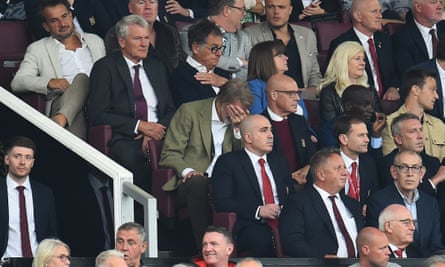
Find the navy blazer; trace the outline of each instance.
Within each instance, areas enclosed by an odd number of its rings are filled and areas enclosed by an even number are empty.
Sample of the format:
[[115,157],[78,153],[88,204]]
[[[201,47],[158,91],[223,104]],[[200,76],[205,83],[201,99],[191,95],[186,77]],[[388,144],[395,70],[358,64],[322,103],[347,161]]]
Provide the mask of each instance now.
[[[239,150],[226,153],[220,156],[216,162],[212,176],[210,180],[212,184],[212,194],[214,201],[216,212],[235,212],[237,215],[237,219],[233,233],[235,237],[239,231],[252,224],[263,223],[255,218],[258,206],[264,205],[260,188],[254,168],[248,155],[244,150]],[[267,161],[273,174],[280,206],[286,202],[289,190],[293,190],[293,187],[289,188],[292,183],[291,175],[288,167],[287,162],[281,154],[270,152],[267,156]]]
[[378,188],[378,177],[377,173],[376,164],[374,158],[366,154],[360,154],[359,157],[359,164],[358,169],[359,167],[360,191],[360,202],[362,206],[365,205],[370,195],[375,192]]
[[[58,235],[56,214],[54,197],[51,189],[46,186],[34,181],[30,180],[33,199],[34,217],[36,236],[38,242],[46,238],[59,236]],[[8,242],[9,226],[9,209],[6,179],[2,178],[0,182],[0,255],[4,254],[6,250]]]
[[[417,219],[416,232],[414,236],[414,241],[411,246],[416,247],[420,252],[422,257],[428,257],[435,252],[444,248],[442,244],[440,228],[440,214],[437,200],[431,196],[420,190],[419,191],[419,198],[416,202]],[[377,192],[371,196],[367,204],[366,220],[366,224],[370,226],[378,227],[378,217],[381,211],[390,204],[397,204],[404,205],[404,202],[395,185],[392,184]]]
[[[378,61],[379,68],[384,92],[390,87],[399,87],[399,80],[396,75],[393,58],[393,49],[391,40],[389,36],[382,32],[378,31],[373,35]],[[331,41],[328,56],[330,58],[335,49],[342,43],[346,41],[355,41],[361,44],[358,37],[352,27],[350,30],[342,34],[333,40]],[[366,66],[365,67],[368,78],[368,82],[371,87],[375,86],[374,85],[374,81],[371,69],[368,58],[365,53]]]
[[[337,255],[338,245],[334,228],[327,209],[320,195],[313,186],[308,186],[302,191],[292,195],[282,210],[280,216],[280,224],[279,226],[282,246],[286,255],[293,257],[306,258],[322,258],[327,254]],[[341,199],[354,218],[358,233],[363,226],[363,221],[360,204],[355,200],[340,192]]]

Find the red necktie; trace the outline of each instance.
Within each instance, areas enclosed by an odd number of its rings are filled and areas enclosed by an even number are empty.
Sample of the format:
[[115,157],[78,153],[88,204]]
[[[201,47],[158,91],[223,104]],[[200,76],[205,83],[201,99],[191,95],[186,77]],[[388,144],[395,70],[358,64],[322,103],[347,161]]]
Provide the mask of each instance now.
[[431,35],[432,42],[433,54],[433,58],[436,58],[437,54],[437,50],[438,42],[435,32],[435,29],[431,29],[429,32]]
[[33,257],[30,242],[28,226],[27,218],[26,205],[24,191],[25,187],[23,186],[17,186],[16,188],[19,192],[19,197],[20,219],[20,233],[21,239],[22,257]]
[[[265,204],[273,204],[275,203],[271,183],[265,169],[265,160],[261,158],[260,160],[259,158],[259,162],[261,169],[262,182],[263,188],[263,192],[264,200]],[[272,220],[268,220],[267,222],[269,226],[273,227],[277,227],[278,226],[278,222],[277,218]]]
[[394,253],[397,257],[398,258],[403,258],[403,249],[398,249],[394,251]]
[[331,201],[335,219],[336,219],[337,223],[342,234],[345,240],[348,256],[348,258],[355,258],[356,256],[353,242],[348,232],[347,231],[346,227],[342,218],[335,202],[335,200],[336,196],[328,196]]
[[351,174],[350,174],[348,195],[358,201],[359,201],[359,194],[360,194],[358,181],[357,176],[357,162],[354,161],[351,165],[352,167]]
[[139,73],[140,65],[134,65],[135,72],[133,84],[134,90],[134,92],[136,116],[137,119],[146,121],[147,119],[147,104],[142,91],[142,87],[141,82],[139,77],[140,77]]
[[376,73],[378,85],[378,92],[380,97],[384,96],[383,95],[383,87],[380,72],[379,67],[376,50],[373,39],[371,38],[368,39],[369,48],[373,63],[374,68]]

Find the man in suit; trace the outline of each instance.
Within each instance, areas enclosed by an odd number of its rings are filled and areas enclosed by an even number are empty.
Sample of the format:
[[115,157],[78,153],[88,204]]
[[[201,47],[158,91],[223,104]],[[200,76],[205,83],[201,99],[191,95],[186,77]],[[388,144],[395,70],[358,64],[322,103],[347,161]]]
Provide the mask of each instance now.
[[[251,47],[251,43],[247,34],[241,30],[241,20],[245,17],[246,12],[244,0],[209,0],[209,15],[208,19],[212,21],[219,26],[223,35],[225,49],[222,51],[222,55],[217,65],[220,68],[228,72],[232,73],[232,76],[245,81],[247,78],[247,70],[248,58]],[[179,34],[181,43],[181,46],[188,55],[192,55],[192,53],[188,38],[188,31],[190,27],[188,26],[182,28]],[[201,83],[205,83],[204,79]]]
[[406,23],[399,31],[392,36],[393,49],[394,53],[394,63],[399,79],[402,79],[404,72],[415,65],[429,59],[435,58],[436,54],[435,51],[438,39],[443,37],[445,28],[444,22],[438,22],[442,20],[443,7],[441,1],[417,0],[413,0],[411,3],[412,18],[407,18]]
[[[438,98],[436,85],[435,74],[425,70],[414,69],[408,71],[405,75],[400,92],[403,105],[396,111],[387,116],[387,124],[391,125],[394,118],[403,113],[409,112],[418,116],[422,123],[425,150],[426,154],[437,158],[441,161],[445,156],[445,136],[441,133],[445,132],[445,124],[439,119],[425,112],[425,111],[433,109],[434,105]],[[383,154],[386,155],[393,151],[396,147],[391,132],[390,127],[385,127],[382,131],[383,144],[382,149]]]
[[315,153],[310,162],[312,178],[314,182],[313,186],[308,186],[300,193],[292,195],[281,211],[279,227],[282,245],[286,254],[292,257],[313,258],[326,258],[341,257],[356,258],[357,250],[354,241],[363,224],[360,203],[342,193],[346,182],[348,173],[344,162],[338,149],[326,148]]
[[378,218],[379,229],[386,235],[389,241],[390,258],[415,258],[424,257],[417,248],[410,245],[413,244],[416,227],[416,220],[414,220],[411,213],[404,205],[398,204],[391,204],[382,210]]
[[229,73],[217,67],[218,63],[221,59],[224,49],[222,34],[218,26],[214,22],[204,19],[192,25],[188,30],[188,45],[193,54],[186,57],[185,62],[181,62],[171,75],[171,85],[172,93],[176,107],[178,107],[182,104],[188,102],[208,98],[215,97],[223,85],[227,82],[230,77]]
[[366,221],[368,225],[377,227],[378,223],[378,217],[381,211],[390,204],[400,204],[406,206],[411,212],[413,217],[417,222],[416,226],[417,228],[414,235],[414,241],[412,245],[420,252],[422,257],[427,257],[436,251],[442,249],[440,226],[440,214],[437,200],[431,196],[417,189],[421,179],[425,172],[421,158],[415,151],[407,150],[397,152],[390,170],[394,180],[394,184],[388,186],[372,195],[367,204]]
[[94,62],[104,56],[105,52],[103,41],[100,37],[92,34],[80,34],[75,31],[72,14],[69,4],[66,0],[52,0],[41,3],[42,24],[45,29],[52,36],[44,38],[33,43],[28,48],[20,67],[11,83],[11,87],[14,92],[32,92],[46,95],[47,101],[46,113],[57,123],[79,137],[86,139],[87,126],[84,111],[85,102],[87,98],[89,89],[88,82],[88,77]]
[[39,183],[30,180],[29,175],[34,164],[35,158],[36,147],[34,143],[31,139],[21,136],[17,136],[10,139],[5,148],[6,154],[4,158],[4,163],[8,168],[8,172],[5,180],[0,183],[0,253],[2,259],[8,257],[32,257],[36,251],[38,243],[45,238],[57,236],[57,226],[54,197],[51,189]]
[[352,28],[339,36],[331,42],[329,50],[329,57],[340,44],[346,41],[355,41],[359,43],[364,47],[365,53],[365,58],[367,63],[365,67],[368,78],[368,83],[375,88],[381,98],[385,100],[398,100],[400,97],[398,92],[399,82],[396,75],[394,67],[392,45],[390,38],[382,31],[382,19],[381,8],[378,0],[354,0],[351,8],[352,20]]
[[208,176],[212,174],[213,168],[217,159],[221,154],[235,150],[239,150],[241,147],[238,129],[239,123],[248,115],[248,109],[254,100],[246,83],[234,78],[225,84],[216,97],[187,103],[182,105],[175,114],[168,129],[161,155],[160,166],[174,168],[177,176],[171,178],[162,188],[167,191],[176,191],[176,206],[188,208],[196,245],[198,249],[202,246],[201,239],[205,229],[209,225],[208,186]]
[[282,74],[275,74],[269,78],[266,85],[267,101],[268,105],[266,110],[264,110],[263,115],[268,118],[272,125],[272,132],[274,136],[273,151],[284,155],[289,165],[290,170],[292,173],[292,178],[299,184],[294,186],[298,191],[306,183],[306,179],[310,168],[309,161],[312,156],[317,150],[316,145],[311,138],[311,133],[306,121],[303,116],[296,115],[297,105],[299,98],[299,89],[295,81],[289,76]]
[[123,253],[124,259],[128,267],[141,267],[142,263],[141,259],[146,250],[148,245],[146,239],[146,234],[143,226],[137,223],[133,222],[128,222],[121,225],[118,229],[116,235],[116,250],[117,250]]
[[344,191],[346,194],[360,202],[363,207],[366,204],[368,197],[377,189],[378,185],[377,179],[378,179],[375,160],[371,156],[367,155],[369,139],[366,123],[359,117],[349,116],[344,116],[337,121],[334,131],[337,137],[340,147],[340,152],[348,171],[348,178],[346,182]]
[[234,212],[238,215],[233,232],[236,242],[238,251],[249,256],[260,257],[271,257],[275,256],[271,227],[277,227],[279,214],[281,205],[285,203],[289,190],[288,186],[292,183],[291,176],[286,159],[280,153],[272,153],[274,135],[272,133],[272,127],[270,121],[262,115],[252,115],[245,118],[241,123],[240,127],[241,135],[244,146],[244,150],[230,152],[223,155],[216,162],[211,181],[212,185],[212,191],[216,212]]
[[391,253],[389,249],[389,243],[388,239],[385,234],[378,229],[373,227],[364,227],[359,233],[356,241],[360,259],[359,262],[349,266],[350,267],[366,267],[370,266],[377,267],[400,267],[400,265],[394,263],[388,262],[389,256]]
[[265,0],[266,21],[249,27],[245,29],[251,39],[252,45],[265,41],[270,40],[278,39],[282,40],[286,48],[285,52],[288,58],[288,70],[286,74],[292,77],[296,81],[299,88],[317,87],[320,83],[321,79],[321,75],[319,65],[317,59],[317,46],[315,34],[312,30],[303,27],[288,23],[292,8],[290,0]]
[[112,126],[111,154],[112,158],[133,172],[135,184],[150,193],[151,187],[150,170],[146,157],[148,150],[148,141],[152,139],[158,140],[164,137],[166,128],[169,124],[170,120],[174,113],[174,107],[168,84],[167,71],[163,63],[152,57],[147,57],[149,42],[148,26],[146,20],[136,15],[130,15],[121,19],[116,25],[121,51],[106,56],[95,64],[91,73],[89,107],[91,121],[93,125],[107,124]]

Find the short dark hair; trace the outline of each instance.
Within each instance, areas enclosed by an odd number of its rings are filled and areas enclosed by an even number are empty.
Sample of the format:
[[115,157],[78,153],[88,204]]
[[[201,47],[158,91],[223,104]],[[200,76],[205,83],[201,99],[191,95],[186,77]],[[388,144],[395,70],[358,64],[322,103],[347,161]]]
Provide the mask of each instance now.
[[48,7],[54,7],[60,4],[64,5],[70,13],[71,11],[72,13],[71,7],[68,1],[66,0],[41,0],[40,3],[39,8],[39,12],[38,14],[41,20],[41,22],[46,22],[46,18],[45,16],[44,9]]
[[327,159],[336,154],[340,156],[340,151],[338,148],[332,147],[327,147],[317,151],[311,158],[309,163],[310,165],[310,170],[311,174],[315,182],[315,174],[318,168],[327,161]]
[[19,146],[21,147],[25,147],[33,150],[34,156],[36,155],[36,146],[34,142],[34,141],[27,137],[23,136],[16,136],[12,137],[7,141],[5,145],[5,149],[6,153],[10,153],[14,146],[15,147]]
[[347,87],[346,88],[343,93],[341,98],[342,102],[344,108],[347,109],[348,106],[363,106],[369,104],[373,105],[374,101],[374,94],[373,89],[359,85],[351,85]]
[[192,43],[196,43],[200,45],[206,43],[207,41],[208,36],[212,34],[218,36],[222,36],[223,35],[219,27],[213,22],[207,19],[202,19],[200,20],[199,20],[195,23],[191,25],[188,31],[188,41],[189,49],[192,50]]
[[207,233],[219,233],[221,234],[226,238],[229,243],[233,244],[233,242],[232,233],[226,228],[221,226],[217,226],[209,225],[204,232],[204,236]]
[[414,119],[420,121],[419,117],[417,115],[407,112],[408,113],[403,113],[396,117],[395,117],[391,123],[391,130],[392,136],[400,135],[401,131],[401,126],[402,122],[407,121],[405,120],[410,120]]
[[208,2],[209,10],[209,16],[215,16],[221,13],[225,6],[232,6],[235,4],[235,0],[209,0]]
[[220,89],[220,91],[216,97],[219,102],[223,104],[229,104],[235,101],[240,101],[243,106],[248,109],[250,108],[253,102],[253,96],[247,83],[239,79],[231,79],[224,85]]
[[273,58],[276,55],[285,53],[285,47],[283,43],[279,38],[274,40],[261,42],[252,47],[249,55],[248,68],[248,76],[247,80],[260,79],[266,81],[273,75],[278,72],[277,71]]
[[400,89],[400,98],[403,103],[409,94],[413,86],[417,86],[421,88],[423,87],[428,77],[435,78],[437,74],[434,72],[428,70],[422,69],[411,69],[413,70],[409,70],[404,73],[404,77],[402,81],[402,85]]
[[352,124],[359,124],[361,123],[366,124],[364,120],[360,117],[353,115],[345,115],[341,117],[340,117],[336,123],[334,127],[334,133],[337,139],[339,135],[343,134],[347,134],[350,130],[352,126]]

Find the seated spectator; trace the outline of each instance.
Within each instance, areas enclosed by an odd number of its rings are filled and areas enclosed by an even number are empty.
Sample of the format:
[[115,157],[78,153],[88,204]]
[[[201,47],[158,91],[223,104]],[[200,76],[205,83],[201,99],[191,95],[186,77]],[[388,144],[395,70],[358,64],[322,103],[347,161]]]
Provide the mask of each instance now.
[[379,0],[379,2],[382,8],[382,15],[383,19],[398,20],[405,21],[406,16],[408,11],[410,11],[410,4],[411,0]]
[[435,255],[426,259],[422,267],[440,267],[445,265],[445,255]]
[[[365,54],[362,46],[356,42],[349,41],[343,43],[336,48],[330,60],[323,80],[319,87],[320,89],[320,117],[322,121],[328,121],[338,116],[344,112],[344,108],[341,102],[342,95],[346,88],[351,85],[360,85],[364,87],[369,87],[367,80],[367,75],[365,71]],[[373,101],[378,103],[378,96],[377,99]]]
[[246,257],[237,262],[236,267],[263,267],[263,265],[260,260],[254,258],[248,257]]
[[[337,15],[340,11],[338,9],[340,5],[335,1],[328,1],[306,0],[291,0],[292,8],[292,12],[290,16],[289,21],[299,21],[303,20],[310,21],[314,19],[317,21],[324,20],[338,21]],[[333,14],[330,16],[325,16],[329,14],[329,13]]]
[[146,250],[148,245],[146,239],[146,234],[143,226],[137,223],[132,222],[128,222],[121,225],[118,229],[116,235],[116,250],[122,253],[123,258],[128,267],[141,267],[142,263],[141,259]]
[[246,28],[245,30],[249,35],[251,39],[252,45],[265,41],[279,39],[285,44],[285,54],[288,58],[288,71],[284,73],[289,75],[297,82],[298,88],[310,88],[314,90],[320,84],[321,76],[320,70],[317,58],[317,47],[316,38],[314,32],[310,29],[292,24],[289,24],[289,17],[292,11],[291,0],[265,0],[266,21]]
[[128,267],[128,266],[124,260],[124,257],[122,253],[116,250],[108,250],[101,252],[96,258],[95,262],[95,267]]
[[[147,21],[149,33],[149,56],[155,57],[164,63],[165,63],[170,73],[177,67],[181,56],[179,37],[176,29],[164,23],[162,23],[157,20],[158,14],[158,0],[130,0],[128,3],[128,7],[129,13],[141,16]],[[105,37],[105,45],[107,54],[114,52],[120,51],[120,47],[119,45],[115,27],[111,27],[108,31]]]
[[208,200],[208,186],[209,180],[208,176],[212,173],[214,165],[219,156],[230,151],[241,149],[238,130],[239,124],[247,115],[253,98],[246,83],[234,78],[224,85],[216,97],[183,104],[176,112],[168,129],[161,155],[160,166],[174,168],[177,174],[162,187],[166,191],[175,191],[177,208],[188,207],[196,248],[201,248],[201,239],[205,229],[209,225],[210,219]]
[[409,210],[404,205],[398,204],[391,204],[383,209],[378,217],[378,224],[379,228],[386,236],[389,242],[390,258],[415,258],[422,257],[422,255],[412,244],[414,239],[416,228],[416,220],[414,220]]
[[415,151],[406,150],[396,153],[393,164],[390,170],[395,183],[388,186],[372,195],[367,203],[366,222],[368,226],[378,226],[378,216],[385,208],[391,204],[398,204],[403,205],[412,212],[411,214],[416,224],[417,229],[414,236],[414,241],[411,245],[419,252],[421,257],[427,257],[439,250],[444,249],[441,240],[442,236],[440,230],[440,214],[437,200],[431,196],[417,189],[421,179],[425,172],[421,158]]
[[32,263],[32,267],[48,267],[65,266],[69,266],[71,261],[70,253],[70,249],[68,245],[57,239],[53,239],[49,238],[41,241],[38,246]]
[[273,141],[272,126],[268,119],[261,115],[256,114],[247,117],[240,123],[240,131],[245,150],[228,152],[217,159],[211,179],[212,187],[212,194],[216,212],[235,212],[237,216],[233,233],[236,243],[238,252],[246,256],[263,257],[275,257],[272,228],[278,228],[278,216],[282,205],[286,202],[290,185],[292,185],[291,174],[286,160],[281,153],[272,153]]
[[[403,113],[409,112],[418,116],[422,123],[425,150],[426,154],[437,158],[441,161],[445,156],[445,135],[441,134],[445,132],[445,124],[439,119],[425,112],[434,108],[434,104],[438,99],[435,74],[424,70],[411,70],[406,72],[405,77],[402,82],[402,86],[400,92],[403,105],[396,111],[387,117],[388,126],[392,124],[393,119]],[[382,132],[383,144],[382,150],[384,155],[391,153],[396,147],[392,135],[390,131],[390,127],[386,127]]]
[[385,234],[376,228],[372,227],[364,227],[359,233],[356,240],[357,248],[359,252],[359,262],[349,266],[350,267],[366,267],[370,266],[381,267],[400,267],[400,265],[394,263],[388,262],[391,253],[389,249],[389,244],[388,239]]
[[[258,114],[264,112],[267,106],[266,87],[266,83],[271,76],[277,73],[282,74],[288,70],[287,61],[287,57],[285,54],[285,47],[281,40],[274,40],[272,41],[267,41],[256,44],[252,49],[249,56],[249,60],[248,77],[247,76],[248,83],[254,97],[254,102],[250,109],[250,114]],[[299,97],[297,109],[297,114],[302,115],[307,119],[307,111],[305,107],[303,99]]]
[[[147,57],[149,43],[148,23],[142,17],[135,15],[130,15],[121,19],[116,25],[116,30],[121,51],[106,56],[95,64],[91,74],[89,102],[90,121],[92,125],[111,125],[112,131],[112,139],[110,143],[111,157],[132,172],[135,184],[149,193],[151,189],[151,171],[146,159],[148,148],[148,141],[152,139],[159,140],[164,137],[165,131],[175,110],[169,88],[167,71],[162,62],[152,57]],[[141,40],[134,42],[139,36]]]
[[282,245],[286,254],[292,257],[309,258],[335,258],[339,257],[356,258],[357,252],[355,242],[358,233],[363,225],[360,203],[341,192],[344,188],[348,173],[343,160],[338,149],[328,148],[318,151],[311,159],[311,173],[314,184],[308,186],[301,192],[292,195],[282,209],[279,220],[279,227]]
[[[209,14],[208,19],[218,25],[223,35],[225,49],[221,51],[221,58],[217,65],[217,67],[231,73],[233,78],[238,78],[245,81],[247,76],[247,71],[248,57],[252,46],[249,36],[243,31],[241,31],[241,21],[246,13],[246,8],[244,0],[209,0]],[[179,34],[181,43],[181,46],[188,55],[192,55],[192,51],[189,38],[190,36],[188,33],[190,26],[186,26],[180,30]]]
[[294,80],[289,76],[282,74],[275,74],[267,81],[267,93],[268,105],[262,114],[269,119],[272,125],[272,130],[274,137],[273,151],[284,155],[287,160],[293,178],[297,183],[296,190],[301,189],[306,183],[306,178],[310,168],[309,163],[310,159],[317,149],[316,144],[313,140],[312,134],[308,125],[302,116],[296,115],[295,112],[297,109],[297,102],[299,98],[298,92],[299,90]]
[[218,26],[211,21],[203,19],[191,26],[188,31],[188,45],[193,54],[186,57],[186,62],[181,62],[171,75],[171,89],[176,107],[179,107],[181,104],[197,100],[215,97],[221,89],[219,88],[226,83],[230,77],[229,73],[216,67],[225,48],[223,41],[222,34]]
[[[88,77],[94,62],[105,55],[105,50],[103,42],[99,36],[92,34],[80,34],[75,31],[72,14],[69,3],[65,0],[51,0],[42,2],[41,6],[42,24],[45,29],[51,36],[39,40],[29,45],[23,60],[11,83],[11,87],[14,92],[32,92],[46,95],[47,104],[46,113],[58,124],[79,137],[86,139],[87,127],[84,109],[89,90]],[[63,27],[58,24],[63,24]]]

